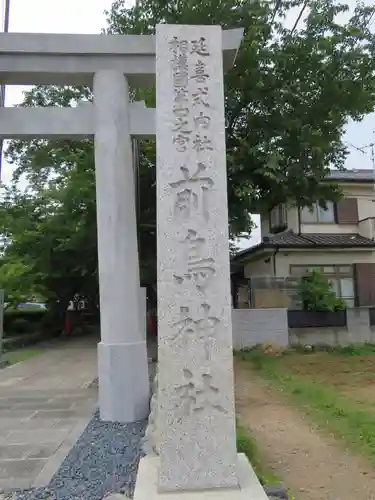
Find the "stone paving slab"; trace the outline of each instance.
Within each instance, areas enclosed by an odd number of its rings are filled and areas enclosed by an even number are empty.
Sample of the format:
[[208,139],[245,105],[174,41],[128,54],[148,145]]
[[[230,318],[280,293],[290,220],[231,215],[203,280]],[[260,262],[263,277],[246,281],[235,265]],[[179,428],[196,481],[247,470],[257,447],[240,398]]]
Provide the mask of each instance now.
[[35,474],[39,472],[44,465],[44,460],[32,459],[25,459],[21,460],[0,460],[0,480],[6,479],[5,480],[12,476],[13,478],[28,479]]
[[60,466],[70,451],[84,431],[91,419],[92,415],[87,419],[81,419],[64,440],[61,445],[50,459],[46,461],[45,465],[39,474],[32,482],[32,486],[38,488],[42,487],[48,484],[53,476],[58,470]]
[[[33,421],[18,421],[19,428],[2,433],[0,437],[0,489],[25,488],[47,485],[53,475],[58,469],[64,459],[89,422],[96,407],[96,403],[94,401],[91,409],[84,418],[80,415],[75,418],[55,420],[50,421],[46,418],[34,420],[34,424],[39,423],[38,427],[33,425],[32,428],[27,428]],[[46,428],[45,423],[50,424]]]
[[96,375],[96,346],[98,338],[72,339],[60,342],[55,346],[49,346],[44,353],[19,364],[0,370],[0,490],[21,489],[47,485],[90,420],[97,405],[97,389],[89,388]]
[[[97,383],[93,383],[97,375],[96,346],[99,338],[70,339],[48,347],[44,353],[19,364],[0,370],[0,490],[24,489],[46,486],[85,429],[97,405]],[[154,365],[150,365],[150,377],[154,376]]]
[[36,410],[16,409],[0,409],[0,418],[12,418],[22,420],[31,418],[36,412]]
[[74,410],[58,410],[40,409],[33,414],[30,418],[32,419],[59,419],[59,420],[68,418],[72,418],[76,417],[83,416],[88,412],[86,406],[82,409],[78,408]]
[[62,429],[51,429],[45,430],[41,428],[37,430],[20,430],[10,431],[0,442],[0,444],[23,444],[25,445],[34,444],[38,445],[42,443],[47,443],[62,442],[66,438],[69,431]]
[[8,444],[4,445],[0,445],[0,460],[3,459],[21,459],[26,457],[27,455],[24,444],[17,444],[15,445]]
[[[8,418],[0,418],[0,428],[2,429],[2,433],[0,433],[0,440],[6,436],[9,431],[20,430],[20,421],[16,419]],[[41,422],[38,420],[22,420],[22,430],[36,430],[41,429]],[[47,429],[55,427],[57,428],[62,427],[58,420],[43,421],[43,428]]]
[[26,458],[33,459],[46,459],[52,456],[59,446],[60,443],[35,445],[22,443],[23,444],[12,444],[0,445],[0,459],[7,460],[18,460]]

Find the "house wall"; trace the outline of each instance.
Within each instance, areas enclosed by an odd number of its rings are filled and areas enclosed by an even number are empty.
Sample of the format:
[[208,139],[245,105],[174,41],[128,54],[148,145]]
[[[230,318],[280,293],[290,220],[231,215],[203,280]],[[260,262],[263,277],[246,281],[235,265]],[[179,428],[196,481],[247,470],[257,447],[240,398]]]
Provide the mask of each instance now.
[[374,186],[371,182],[367,184],[342,184],[343,191],[345,196],[357,198],[358,202],[358,216],[359,220],[375,216],[375,195]]
[[[271,276],[286,277],[290,275],[290,265],[351,265],[355,263],[370,263],[375,262],[375,251],[367,250],[362,250],[354,251],[343,249],[331,249],[329,250],[281,250],[276,253],[270,252],[269,254],[263,253],[260,257],[249,262],[244,267],[244,277],[248,278],[260,276]],[[275,255],[276,271],[275,275],[273,265],[274,254]]]
[[375,217],[375,201],[372,196],[372,199],[366,198],[359,198],[358,201],[358,214],[359,220],[360,220],[371,217]]
[[320,234],[324,233],[343,234],[348,234],[346,233],[353,234],[358,233],[358,224],[346,224],[324,223],[314,224],[313,222],[308,224],[301,224],[301,233],[313,233]]
[[288,229],[289,229],[296,233],[299,233],[300,229],[299,228],[300,225],[299,220],[299,216],[298,211],[296,207],[288,207],[287,219],[288,223]]
[[361,220],[358,224],[358,233],[362,236],[367,238],[372,239],[375,237],[375,228],[374,224],[375,220],[372,218],[366,218],[368,219]]
[[[275,276],[282,278],[290,276],[290,265],[314,266],[323,265],[349,265],[358,264],[355,269],[357,301],[359,305],[364,306],[375,305],[375,251],[363,248],[348,250],[340,248],[328,248],[324,250],[292,249],[281,249],[277,252],[269,250],[253,256],[252,260],[244,266],[244,278]],[[375,191],[372,183],[355,184],[341,183],[345,198],[336,205],[336,214],[341,223],[300,224],[298,211],[297,207],[288,207],[287,214],[288,229],[296,233],[341,234],[359,234],[375,241]],[[271,286],[264,285],[262,290],[254,284],[251,290],[251,306],[256,308],[271,307],[289,307],[289,297],[277,287],[271,292]],[[269,213],[261,215],[261,231],[262,237],[269,236]]]
[[[299,224],[298,209],[294,206],[288,208],[287,213],[287,217],[288,229],[296,233],[334,233],[338,234],[349,233],[358,233],[366,237],[372,238],[375,234],[374,229],[368,224],[359,224],[355,223],[351,224],[322,223],[316,224],[312,223],[304,224]],[[364,219],[375,217],[375,193],[374,186],[370,183],[366,184],[341,184],[345,197],[356,198],[358,207],[358,220],[361,221]],[[269,215],[265,214],[261,216],[261,237],[266,236],[270,234],[269,221]]]
[[260,217],[260,221],[261,237],[263,237],[269,235],[270,233],[269,215],[267,214],[261,214]]
[[237,290],[237,308],[240,309],[245,308],[249,308],[249,287],[245,285],[241,285]]
[[[357,199],[358,214],[358,220],[360,221],[368,218],[375,217],[375,195],[374,186],[372,183],[360,184],[341,184],[341,186],[345,197]],[[327,232],[334,233],[356,233],[360,232],[363,236],[372,237],[369,233],[365,234],[360,231],[359,225],[355,224],[304,224],[301,228],[302,232],[310,232],[323,233]]]
[[286,251],[282,250],[276,254],[276,275],[279,277],[286,277],[290,275],[290,265],[304,265],[308,266],[313,265],[351,265],[355,263],[368,263],[375,262],[375,252],[371,251],[353,251],[342,249],[331,249],[322,251],[317,250],[311,251],[307,250],[301,251],[290,250]]
[[[299,224],[298,210],[297,207],[289,207],[287,213],[288,230],[291,230],[296,233],[332,233],[340,234],[347,233],[358,233],[358,224],[347,224],[325,223],[317,223]],[[261,215],[261,236],[263,237],[270,234],[269,221],[269,215]],[[366,210],[362,210],[362,214],[372,213],[366,206]],[[375,205],[370,204],[374,211],[373,215],[375,218]],[[368,218],[370,215],[366,215]]]
[[257,276],[270,276],[274,275],[273,268],[273,260],[272,253],[268,254],[263,252],[262,255],[259,259],[255,259],[251,261],[244,266],[244,277],[249,278]]

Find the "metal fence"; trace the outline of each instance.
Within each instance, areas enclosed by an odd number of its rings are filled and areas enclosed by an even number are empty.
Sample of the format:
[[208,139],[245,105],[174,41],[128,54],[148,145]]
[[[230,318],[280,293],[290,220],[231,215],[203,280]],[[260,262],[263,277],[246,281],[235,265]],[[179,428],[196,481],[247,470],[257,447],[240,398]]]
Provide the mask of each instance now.
[[301,309],[301,306],[297,292],[298,279],[289,277],[258,276],[260,277],[253,277],[249,279],[249,304],[251,308],[276,308]]

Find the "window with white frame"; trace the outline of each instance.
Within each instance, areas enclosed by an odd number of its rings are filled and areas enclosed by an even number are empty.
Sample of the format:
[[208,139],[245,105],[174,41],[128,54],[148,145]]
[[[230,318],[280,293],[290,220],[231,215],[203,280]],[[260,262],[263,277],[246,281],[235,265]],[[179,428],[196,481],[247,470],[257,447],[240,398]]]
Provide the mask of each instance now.
[[313,266],[290,265],[290,275],[293,277],[300,278],[306,275],[315,269],[319,271],[325,275],[337,297],[341,298],[346,302],[347,307],[351,308],[355,306],[354,270],[353,265],[347,265],[337,266],[333,265]]
[[301,223],[335,223],[335,216],[334,203],[330,201],[326,201],[326,208],[321,207],[317,201],[310,207],[303,207],[300,212],[301,214]]

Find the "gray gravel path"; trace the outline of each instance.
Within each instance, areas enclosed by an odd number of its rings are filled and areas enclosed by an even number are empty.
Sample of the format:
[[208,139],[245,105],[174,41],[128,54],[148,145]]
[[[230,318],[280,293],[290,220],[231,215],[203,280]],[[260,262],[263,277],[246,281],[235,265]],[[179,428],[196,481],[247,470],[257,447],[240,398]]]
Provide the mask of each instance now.
[[5,497],[20,500],[100,500],[109,493],[121,491],[127,495],[132,496],[134,488],[139,459],[141,452],[141,439],[144,434],[146,421],[129,424],[109,423],[101,422],[97,412],[80,438],[72,449],[47,487],[16,492],[13,496]]
[[[101,500],[110,493],[121,492],[130,497],[133,496],[136,477],[141,450],[141,442],[147,422],[145,421],[129,424],[109,423],[101,422],[97,412],[52,479],[48,487],[19,491],[9,494],[5,499],[24,500]],[[288,498],[286,489],[278,487],[264,487],[270,500],[280,500]]]

